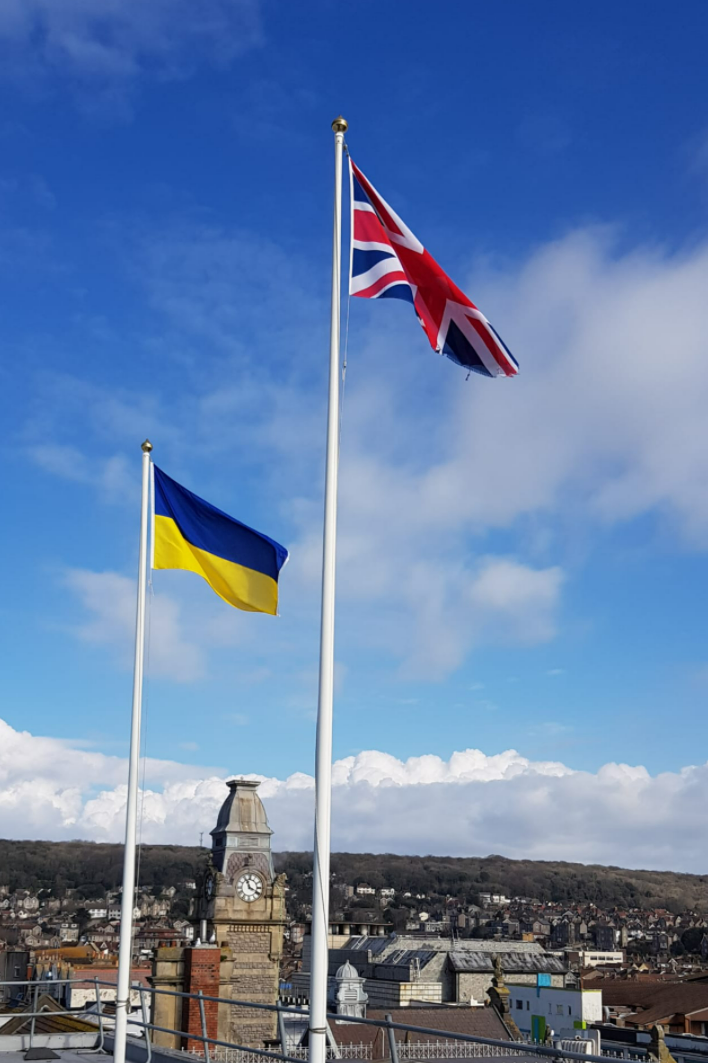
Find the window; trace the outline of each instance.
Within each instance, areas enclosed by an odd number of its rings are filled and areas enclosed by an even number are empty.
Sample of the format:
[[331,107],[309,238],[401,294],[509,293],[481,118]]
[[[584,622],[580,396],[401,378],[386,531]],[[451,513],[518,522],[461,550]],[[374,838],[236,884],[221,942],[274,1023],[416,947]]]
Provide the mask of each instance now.
[[563,1014],[563,1005],[559,1003],[556,1007],[556,1014],[562,1016]]
[[548,1012],[550,1016],[552,1013],[552,1006],[549,1002],[548,1008]]
[[526,1004],[526,1010],[529,1011],[530,1009],[530,1003],[527,999]]
[[572,1010],[570,1004],[568,1007],[568,1016],[571,1016],[572,1014]]
[[523,1001],[521,1000],[516,1000],[516,1009],[519,1010],[523,1010]]

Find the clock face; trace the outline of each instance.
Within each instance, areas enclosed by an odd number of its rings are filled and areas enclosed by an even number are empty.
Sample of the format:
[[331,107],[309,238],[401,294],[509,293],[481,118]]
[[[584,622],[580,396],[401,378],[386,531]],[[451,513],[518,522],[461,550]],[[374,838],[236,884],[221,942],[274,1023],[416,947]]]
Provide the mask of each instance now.
[[249,903],[254,901],[260,897],[263,891],[263,882],[259,875],[252,872],[244,872],[238,879],[236,883],[236,892],[241,899]]

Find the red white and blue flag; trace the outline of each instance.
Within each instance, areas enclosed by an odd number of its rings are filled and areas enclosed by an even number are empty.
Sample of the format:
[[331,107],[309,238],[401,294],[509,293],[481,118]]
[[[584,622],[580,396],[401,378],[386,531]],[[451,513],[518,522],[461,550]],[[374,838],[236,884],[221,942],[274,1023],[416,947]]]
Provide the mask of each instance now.
[[352,217],[351,240],[350,294],[363,298],[399,298],[411,302],[433,349],[469,370],[488,376],[515,376],[518,371],[518,363],[484,315],[453,282],[350,159]]

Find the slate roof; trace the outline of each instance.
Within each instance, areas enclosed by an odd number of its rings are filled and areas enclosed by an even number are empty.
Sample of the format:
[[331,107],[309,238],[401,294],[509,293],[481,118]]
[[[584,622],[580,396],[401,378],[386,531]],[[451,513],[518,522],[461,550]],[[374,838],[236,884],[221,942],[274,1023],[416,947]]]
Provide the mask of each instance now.
[[[408,1043],[433,1043],[437,1040],[446,1041],[446,1035],[455,1033],[511,1041],[510,1035],[496,1011],[490,1007],[473,1008],[442,1006],[414,1006],[390,1010],[392,1021],[440,1030],[439,1039],[431,1035],[399,1030],[395,1031],[396,1040]],[[386,1032],[383,1028],[354,1023],[330,1021],[332,1032],[338,1045],[365,1044],[372,1046],[372,1057],[374,1061],[388,1058],[388,1045]],[[387,1012],[383,1010],[368,1009],[366,1018],[383,1020]]]
[[[505,1040],[512,1039],[494,1007],[448,1007],[443,1006],[428,1008],[422,1007],[393,1009],[389,1012],[369,1009],[367,1016],[373,1019],[384,1019],[387,1013],[391,1014],[392,1021],[439,1030],[443,1033],[454,1033]],[[398,1039],[410,1042],[431,1041],[431,1035],[398,1030],[396,1035]]]
[[627,1010],[624,1019],[626,1025],[645,1026],[668,1019],[677,1014],[689,1015],[708,1009],[708,984],[679,982],[667,983],[643,983],[637,984],[627,981],[606,984],[602,986],[603,1004],[614,1009]]
[[383,965],[406,965],[417,959],[420,963],[421,967],[424,966],[438,955],[435,951],[429,950],[403,950],[399,949],[391,952],[379,959],[377,963]]
[[[432,935],[391,934],[387,936],[361,936],[353,935],[346,946],[347,950],[369,952],[373,955],[377,955],[386,950],[415,951],[428,951],[436,953],[448,952],[450,948],[450,939],[436,937]],[[475,940],[469,951],[492,954],[509,952],[509,942],[485,940]],[[536,942],[514,942],[514,952],[526,954],[544,954],[543,948]],[[462,947],[460,951],[468,951]]]
[[[539,954],[526,952],[508,951],[500,954],[501,965],[505,973],[554,973],[561,974],[567,972],[567,967],[559,956],[543,953]],[[486,973],[494,970],[493,955],[489,953],[467,950],[455,950],[450,953],[450,964],[455,972],[473,973],[477,972]]]

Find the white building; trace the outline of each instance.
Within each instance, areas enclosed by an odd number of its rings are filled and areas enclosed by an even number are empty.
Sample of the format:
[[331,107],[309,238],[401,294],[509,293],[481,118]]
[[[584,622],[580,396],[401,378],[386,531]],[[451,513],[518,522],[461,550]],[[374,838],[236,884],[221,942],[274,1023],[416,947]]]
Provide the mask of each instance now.
[[[103,983],[111,982],[111,985],[101,984],[98,988],[99,999],[104,1003],[114,1003],[116,998],[117,968],[99,968],[77,968],[74,973],[80,976],[86,974],[86,978],[79,978],[66,987],[66,1007],[70,1010],[81,1010],[96,1000],[97,991],[96,980]],[[131,985],[129,998],[131,1010],[141,1006],[141,996],[139,986],[148,989],[147,976],[145,970],[133,968],[131,972]]]
[[574,949],[566,949],[566,953],[569,963],[574,964],[580,967],[612,966],[623,967],[625,960],[624,952],[620,950]]
[[510,898],[502,894],[496,894],[483,892],[478,895],[482,906],[487,907],[494,905],[499,906],[506,906],[510,904]]
[[530,1034],[536,1041],[543,1041],[549,1027],[557,1037],[573,1037],[589,1024],[603,1022],[602,989],[561,988],[541,985],[531,986],[510,984],[507,979],[507,987],[509,991],[510,1015],[522,1033]]

